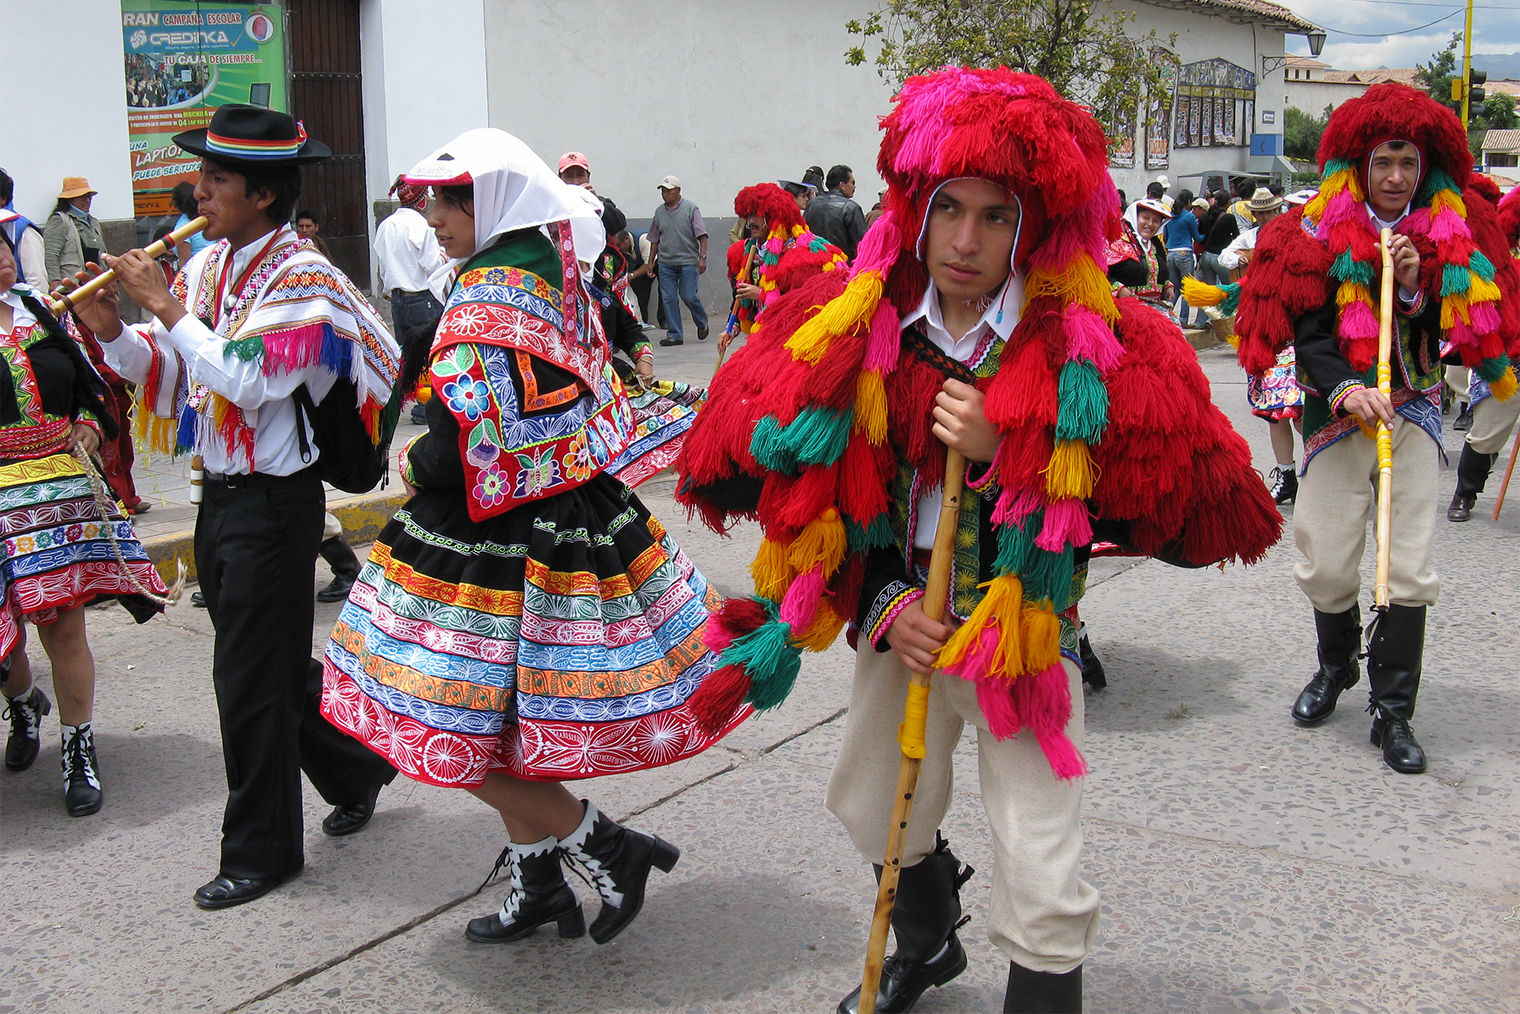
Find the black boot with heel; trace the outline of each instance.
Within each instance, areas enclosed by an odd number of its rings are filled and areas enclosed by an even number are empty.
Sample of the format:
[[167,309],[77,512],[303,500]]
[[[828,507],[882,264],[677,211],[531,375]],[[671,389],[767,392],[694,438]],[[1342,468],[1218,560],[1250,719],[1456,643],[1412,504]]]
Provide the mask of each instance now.
[[643,903],[648,876],[653,867],[669,873],[681,855],[677,848],[662,839],[625,828],[599,812],[593,804],[583,800],[586,810],[582,823],[560,843],[564,854],[586,870],[603,901],[602,909],[590,927],[590,936],[597,944],[605,944],[625,929],[639,913]]
[[1410,728],[1422,673],[1423,648],[1427,608],[1393,605],[1375,623],[1369,647],[1370,714],[1375,715],[1371,730],[1371,743],[1382,750],[1384,761],[1393,771],[1410,774],[1424,773],[1427,765],[1425,754]]
[[1475,451],[1470,444],[1464,443],[1457,469],[1457,486],[1447,513],[1448,521],[1459,523],[1469,521],[1476,502],[1476,496],[1484,490],[1488,478],[1498,454],[1485,454]]
[[557,840],[551,837],[532,844],[508,843],[488,880],[504,865],[508,868],[509,892],[499,912],[469,921],[466,931],[467,938],[475,942],[504,943],[519,939],[533,932],[538,927],[554,921],[561,937],[572,938],[585,934],[585,923],[580,899],[565,880],[561,866],[561,853]]
[[1360,680],[1358,656],[1362,632],[1359,606],[1354,604],[1350,610],[1339,613],[1314,612],[1317,637],[1318,670],[1299,695],[1292,710],[1293,719],[1303,724],[1318,724],[1334,712],[1339,695]]

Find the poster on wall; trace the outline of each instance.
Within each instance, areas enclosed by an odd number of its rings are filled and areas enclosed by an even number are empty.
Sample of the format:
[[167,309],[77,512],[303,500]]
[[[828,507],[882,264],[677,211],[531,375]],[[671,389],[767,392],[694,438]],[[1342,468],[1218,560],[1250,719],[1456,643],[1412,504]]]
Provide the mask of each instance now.
[[135,212],[136,217],[167,215],[171,209],[169,193],[181,181],[195,182],[200,160],[181,151],[172,141],[173,134],[207,126],[214,110],[225,103],[252,103],[285,110],[286,90],[283,10],[276,4],[246,4],[164,0],[120,0],[125,69],[125,86]]
[[[1174,88],[1178,63],[1175,56],[1166,50],[1158,48],[1152,51],[1153,58],[1159,65],[1160,86],[1149,94],[1147,104],[1146,169],[1164,169],[1168,167],[1173,117]],[[1177,113],[1179,117],[1186,114],[1179,106]]]

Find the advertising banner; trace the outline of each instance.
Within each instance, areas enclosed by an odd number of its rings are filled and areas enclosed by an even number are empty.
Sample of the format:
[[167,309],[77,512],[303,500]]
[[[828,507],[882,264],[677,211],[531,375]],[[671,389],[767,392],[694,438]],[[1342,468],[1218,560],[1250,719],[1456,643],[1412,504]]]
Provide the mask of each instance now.
[[167,0],[121,0],[126,96],[136,217],[166,215],[170,210],[169,193],[181,180],[195,181],[200,161],[173,145],[173,134],[207,126],[215,108],[228,103],[252,103],[282,110],[286,108],[284,13],[279,4],[244,4]]

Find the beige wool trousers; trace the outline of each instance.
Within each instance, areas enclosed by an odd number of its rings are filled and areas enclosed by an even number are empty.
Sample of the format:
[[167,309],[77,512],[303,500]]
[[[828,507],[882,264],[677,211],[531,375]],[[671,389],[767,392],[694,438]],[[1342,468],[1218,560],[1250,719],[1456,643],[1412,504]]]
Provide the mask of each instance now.
[[1520,416],[1520,394],[1516,394],[1507,402],[1502,402],[1491,396],[1480,401],[1473,409],[1472,425],[1467,437],[1467,442],[1475,452],[1486,454],[1497,454],[1504,451],[1516,421]]
[[[1082,783],[1056,780],[1033,734],[1026,730],[1001,743],[990,733],[971,681],[938,673],[931,683],[925,741],[926,746],[904,852],[903,867],[915,865],[935,848],[935,834],[950,806],[953,790],[952,754],[967,722],[977,728],[981,793],[995,856],[988,938],[1014,962],[1034,971],[1064,973],[1081,964],[1095,937],[1099,919],[1099,893],[1078,876],[1082,839],[1080,823]],[[870,863],[883,863],[901,756],[897,735],[911,673],[894,652],[877,652],[864,640],[858,653],[843,744],[828,786],[827,807],[842,821],[855,846]],[[1083,704],[1080,668],[1064,659],[1074,710],[1066,733],[1080,750],[1083,740]]]
[[[1316,610],[1328,613],[1346,612],[1357,602],[1361,591],[1360,568],[1369,536],[1368,527],[1376,521],[1377,445],[1360,432],[1353,432],[1315,454],[1301,479],[1294,507],[1294,536],[1304,558],[1295,568],[1295,579]],[[1392,545],[1389,580],[1390,603],[1405,606],[1431,606],[1437,601],[1441,581],[1432,569],[1432,547],[1436,520],[1439,447],[1422,428],[1400,416],[1393,427]]]

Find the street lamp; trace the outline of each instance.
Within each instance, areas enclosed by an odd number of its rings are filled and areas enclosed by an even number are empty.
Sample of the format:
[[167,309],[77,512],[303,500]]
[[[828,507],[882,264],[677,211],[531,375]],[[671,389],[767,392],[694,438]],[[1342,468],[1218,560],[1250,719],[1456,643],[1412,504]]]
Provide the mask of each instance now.
[[1321,54],[1326,38],[1326,33],[1322,30],[1316,30],[1306,33],[1311,55],[1317,58]]

